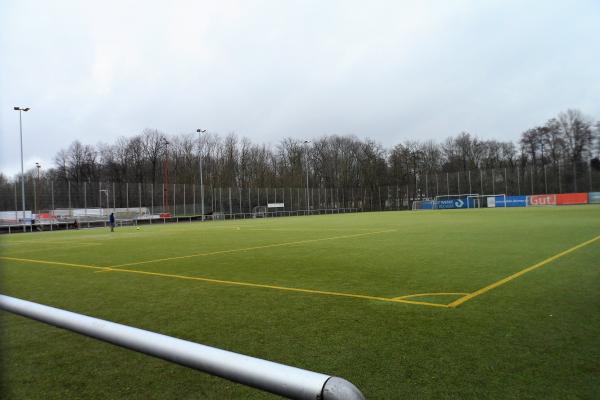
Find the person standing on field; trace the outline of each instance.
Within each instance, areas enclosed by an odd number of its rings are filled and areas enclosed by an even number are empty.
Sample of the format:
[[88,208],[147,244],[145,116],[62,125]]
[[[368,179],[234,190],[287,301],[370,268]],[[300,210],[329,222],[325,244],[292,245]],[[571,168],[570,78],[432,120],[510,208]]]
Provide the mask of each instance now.
[[111,230],[111,232],[114,232],[115,222],[115,220],[114,213],[111,213],[109,217],[109,222]]

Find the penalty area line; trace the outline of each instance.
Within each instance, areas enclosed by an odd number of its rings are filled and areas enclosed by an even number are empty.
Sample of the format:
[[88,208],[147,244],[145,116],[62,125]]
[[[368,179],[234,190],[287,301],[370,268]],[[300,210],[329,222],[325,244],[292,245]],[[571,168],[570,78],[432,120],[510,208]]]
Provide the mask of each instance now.
[[0,259],[27,263],[31,263],[55,266],[63,266],[83,268],[97,270],[93,272],[115,272],[184,280],[197,281],[222,285],[269,289],[274,290],[328,296],[332,296],[395,303],[399,303],[441,308],[448,308],[448,305],[444,304],[417,301],[405,299],[389,298],[349,293],[298,288],[273,285],[245,282],[214,279],[210,278],[145,271],[141,270],[123,269],[113,269],[109,267],[102,267],[80,264],[69,263],[44,260],[37,260],[2,256]]
[[449,307],[445,304],[434,303],[382,297],[339,292],[316,290],[263,284],[235,281],[215,279],[210,278],[189,276],[185,275],[171,274],[119,268],[120,269],[111,269],[110,272],[116,272],[137,274],[186,280],[200,281],[210,283],[234,286],[240,286],[256,288],[260,288],[284,291],[333,296],[352,298],[371,300],[387,302],[400,303],[446,308]]
[[554,255],[544,260],[506,277],[467,295],[453,302],[448,304],[448,307],[454,308],[472,299],[518,278],[527,273],[544,266],[581,248],[600,240],[600,235],[593,238]]

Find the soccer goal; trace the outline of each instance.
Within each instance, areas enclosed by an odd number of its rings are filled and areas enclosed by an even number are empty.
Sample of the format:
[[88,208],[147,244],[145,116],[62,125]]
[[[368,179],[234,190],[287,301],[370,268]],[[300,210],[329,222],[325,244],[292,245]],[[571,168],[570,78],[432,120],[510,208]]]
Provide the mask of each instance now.
[[498,208],[507,206],[506,198],[506,194],[495,194],[491,195],[472,195],[468,196],[467,201],[471,206],[470,208]]
[[412,204],[412,210],[431,210],[435,209],[435,201],[433,200],[414,200]]
[[253,218],[264,218],[268,216],[268,210],[267,206],[255,206],[254,208],[253,206],[252,212]]
[[433,207],[435,209],[455,209],[474,208],[474,204],[472,198],[476,198],[479,194],[474,194],[468,193],[470,194],[444,195],[439,195],[435,197],[435,201]]

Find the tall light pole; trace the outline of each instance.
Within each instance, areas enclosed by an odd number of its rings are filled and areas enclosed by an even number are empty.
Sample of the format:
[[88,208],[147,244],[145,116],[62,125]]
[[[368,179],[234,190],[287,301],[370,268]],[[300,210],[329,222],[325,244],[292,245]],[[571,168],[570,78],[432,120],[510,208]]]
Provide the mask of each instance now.
[[23,231],[26,232],[26,227],[24,222],[25,216],[25,194],[24,175],[23,152],[22,117],[22,112],[26,112],[30,110],[30,107],[19,107],[15,106],[13,109],[16,111],[19,111],[20,138],[21,167],[21,181],[22,211]]
[[201,201],[201,220],[204,221],[204,216],[205,212],[204,207],[204,195],[203,178],[202,155],[202,133],[206,133],[206,129],[197,129],[197,133],[199,134],[199,165],[200,179]]
[[307,210],[310,211],[309,196],[309,178],[308,157],[308,146],[311,142],[307,140],[304,141],[305,153],[305,159],[306,179],[306,198]]
[[37,181],[38,182],[34,181],[34,209],[37,215],[38,211],[37,200],[37,186],[39,185],[40,171],[41,166],[38,161],[37,163],[36,161],[35,166],[37,169]]

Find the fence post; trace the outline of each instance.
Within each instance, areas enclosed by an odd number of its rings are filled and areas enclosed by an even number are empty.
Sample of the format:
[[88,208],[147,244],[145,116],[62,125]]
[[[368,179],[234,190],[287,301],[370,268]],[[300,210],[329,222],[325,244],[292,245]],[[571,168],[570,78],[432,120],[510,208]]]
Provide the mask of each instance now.
[[545,194],[548,194],[547,179],[547,171],[546,164],[543,165],[544,174],[544,178]]
[[68,185],[68,207],[70,211],[69,213],[71,214],[72,212],[71,194],[71,187],[70,180],[67,181]]
[[84,200],[84,214],[87,218],[87,189],[86,191],[87,186],[85,181],[83,182]]
[[558,171],[558,181],[559,193],[562,193],[562,189],[561,174],[561,162],[560,159],[557,165]]
[[495,170],[496,169],[492,168],[492,194],[494,195],[496,194],[495,187]]
[[480,195],[484,195],[483,184],[483,169],[479,169],[480,175]]
[[472,194],[472,189],[471,176],[471,172],[472,171],[468,170],[468,180],[469,190],[469,194]]
[[115,198],[116,200],[115,189],[115,185],[113,181],[112,185],[113,193],[113,212],[115,211],[116,205]]
[[173,208],[173,214],[174,216],[177,215],[176,197],[176,185],[177,184],[173,183],[173,200],[172,204]]
[[577,182],[576,167],[576,163],[577,162],[573,161],[573,183],[574,193],[578,192],[577,191]]
[[[447,193],[448,197],[450,195],[449,186],[449,174],[447,171],[446,176],[447,189]],[[408,189],[409,189],[407,184],[407,192],[408,194]]]
[[154,215],[154,183],[151,183],[151,214]]
[[590,159],[587,166],[588,166],[589,180],[589,190],[587,191],[591,192],[593,191],[592,182],[592,160]]
[[460,171],[458,171],[457,174],[457,186],[458,190],[457,194],[461,194],[460,179]]
[[14,187],[14,191],[15,209],[15,222],[17,223],[19,219],[18,216],[18,208],[17,189],[17,181],[15,178]]
[[193,215],[196,215],[196,199],[195,184],[192,184],[193,202]]
[[249,186],[247,190],[248,190],[248,208],[250,214],[252,212],[251,199],[251,186]]
[[517,179],[518,193],[519,197],[521,195],[520,180],[520,169],[518,165],[517,167]]
[[229,208],[230,220],[233,213],[232,206],[232,200],[231,187],[228,188],[229,200]]
[[534,167],[530,166],[530,175],[531,191],[532,196],[534,193],[534,187],[533,172],[533,168]]
[[142,206],[141,189],[141,182],[138,182],[138,198],[139,202],[138,203],[139,207],[138,216],[142,214]]

